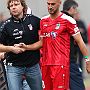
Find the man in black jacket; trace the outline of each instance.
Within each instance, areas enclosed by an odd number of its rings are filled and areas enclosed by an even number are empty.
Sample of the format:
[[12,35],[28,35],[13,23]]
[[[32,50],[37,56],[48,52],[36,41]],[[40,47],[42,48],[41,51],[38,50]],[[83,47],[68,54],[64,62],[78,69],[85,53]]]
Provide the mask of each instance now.
[[6,72],[7,74],[7,78],[9,89],[10,90],[21,90],[22,86],[22,75],[25,75],[27,82],[32,90],[42,90],[42,81],[40,69],[39,64],[40,57],[40,53],[39,50],[32,51],[32,50],[27,51],[23,52],[25,50],[23,49],[18,47],[14,47],[14,45],[22,42],[26,44],[31,44],[37,42],[39,40],[38,31],[40,27],[40,18],[37,17],[33,15],[26,14],[27,8],[27,4],[26,6],[25,0],[8,0],[7,5],[8,8],[10,12],[11,16],[8,20],[6,20],[4,24],[2,26],[2,31],[0,41],[0,51],[8,52],[6,56],[6,62],[7,68]]
[[[83,80],[82,73],[79,69],[79,65],[77,63],[77,57],[78,49],[77,51],[78,46],[74,40],[72,36],[71,38],[71,42],[70,45],[71,43],[70,50],[70,90],[85,90],[85,88]],[[77,11],[78,3],[76,1],[72,0],[65,0],[65,2],[63,4],[63,12],[68,15],[72,17],[77,13]]]

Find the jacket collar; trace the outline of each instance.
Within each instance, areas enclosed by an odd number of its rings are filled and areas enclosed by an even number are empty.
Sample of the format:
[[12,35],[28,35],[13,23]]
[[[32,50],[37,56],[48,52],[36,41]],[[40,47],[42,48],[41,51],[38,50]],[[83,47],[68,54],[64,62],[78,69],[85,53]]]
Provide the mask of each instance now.
[[16,19],[16,18],[12,16],[12,20],[16,23],[19,23],[25,20],[27,15],[24,15],[24,17],[19,19]]
[[62,12],[69,16],[71,16],[73,19],[73,16],[69,14],[69,13],[65,11],[60,11]]

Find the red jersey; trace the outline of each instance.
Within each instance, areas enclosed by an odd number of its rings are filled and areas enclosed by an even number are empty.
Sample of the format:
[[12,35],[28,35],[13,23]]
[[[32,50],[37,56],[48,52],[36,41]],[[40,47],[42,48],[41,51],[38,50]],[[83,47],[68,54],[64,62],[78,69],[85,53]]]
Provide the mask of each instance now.
[[47,16],[43,18],[42,18],[40,26],[41,30],[41,37],[43,37],[43,46],[42,51],[43,49],[42,65],[62,65],[66,66],[69,65],[70,53],[70,35],[74,36],[75,35],[79,33],[80,33],[80,32],[76,24],[76,22],[72,17],[68,16],[67,15],[62,13],[62,14],[55,19],[53,20],[49,17],[51,16]]
[[88,25],[88,30],[87,35],[88,33],[87,37],[88,35],[88,43],[90,46],[90,25]]

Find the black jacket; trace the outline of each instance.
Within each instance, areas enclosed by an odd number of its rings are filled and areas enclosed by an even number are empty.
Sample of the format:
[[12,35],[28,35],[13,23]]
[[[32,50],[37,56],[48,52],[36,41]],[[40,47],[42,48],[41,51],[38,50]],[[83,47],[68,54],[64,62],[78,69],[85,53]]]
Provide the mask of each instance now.
[[[1,43],[5,45],[10,45],[8,46],[16,44],[23,42],[21,43],[30,44],[37,42],[39,40],[38,31],[40,28],[40,18],[37,17],[33,15],[25,15],[24,18],[17,20],[13,17],[12,17],[5,21],[5,22],[2,26],[2,31],[1,35],[0,42]],[[40,59],[40,55],[39,50],[34,50],[36,51],[26,51],[22,53],[18,54],[15,54],[11,52],[7,53],[7,55],[6,59],[7,63],[12,63],[13,66],[32,66],[38,63]]]

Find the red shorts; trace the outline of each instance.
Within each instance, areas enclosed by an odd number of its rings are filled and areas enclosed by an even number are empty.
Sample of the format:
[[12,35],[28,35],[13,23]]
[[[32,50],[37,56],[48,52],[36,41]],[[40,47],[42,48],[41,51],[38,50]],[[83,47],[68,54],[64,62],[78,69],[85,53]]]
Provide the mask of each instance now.
[[55,66],[49,65],[45,66],[42,66],[41,71],[42,69],[42,74],[43,86],[43,90],[69,90],[69,75],[70,71],[69,73],[69,67],[60,66],[56,65],[57,66],[53,65]]

